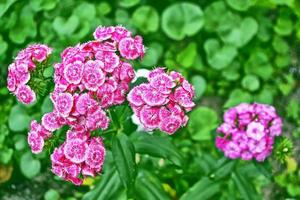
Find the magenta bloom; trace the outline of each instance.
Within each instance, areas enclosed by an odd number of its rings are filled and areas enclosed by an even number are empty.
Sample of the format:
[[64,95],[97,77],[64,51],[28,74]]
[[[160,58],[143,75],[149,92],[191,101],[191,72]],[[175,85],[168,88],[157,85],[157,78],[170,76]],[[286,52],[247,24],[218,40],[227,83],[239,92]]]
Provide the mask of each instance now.
[[36,100],[36,95],[34,91],[27,85],[30,80],[30,75],[36,68],[36,64],[45,62],[52,52],[52,49],[45,45],[39,44],[30,45],[26,48],[20,51],[16,57],[14,63],[10,64],[8,70],[7,83],[7,87],[10,92],[17,96],[18,101],[24,104],[33,104]]
[[281,135],[282,127],[282,120],[277,114],[274,107],[268,105],[255,103],[251,104],[243,103],[226,111],[224,115],[224,123],[219,126],[217,130],[221,134],[216,137],[216,144],[217,148],[224,152],[225,156],[232,159],[240,158],[244,160],[249,160],[254,159],[258,161],[264,161],[272,152],[275,136]]
[[36,94],[34,92],[29,86],[25,85],[20,85],[17,89],[16,94],[17,98],[21,103],[26,104],[30,104],[36,101]]
[[90,132],[79,132],[75,129],[71,131],[68,131],[67,135],[68,135],[67,139],[60,147],[56,148],[51,156],[52,166],[52,172],[63,179],[71,182],[76,185],[82,185],[83,181],[87,176],[94,176],[101,172],[105,157],[105,150],[101,137],[90,137]]
[[41,125],[34,120],[31,123],[31,129],[29,133],[28,132],[28,136],[27,140],[32,152],[35,154],[41,153],[43,149],[44,145],[44,140],[50,137],[51,135],[52,134]]
[[131,107],[145,129],[150,131],[155,129],[159,129],[168,134],[174,134],[179,128],[184,126],[187,124],[188,120],[186,113],[192,109],[195,105],[193,101],[194,93],[194,89],[192,85],[188,83],[180,73],[173,71],[169,73],[165,73],[164,68],[157,68],[149,73],[148,78],[149,83],[144,83],[133,88],[129,93],[127,97]]

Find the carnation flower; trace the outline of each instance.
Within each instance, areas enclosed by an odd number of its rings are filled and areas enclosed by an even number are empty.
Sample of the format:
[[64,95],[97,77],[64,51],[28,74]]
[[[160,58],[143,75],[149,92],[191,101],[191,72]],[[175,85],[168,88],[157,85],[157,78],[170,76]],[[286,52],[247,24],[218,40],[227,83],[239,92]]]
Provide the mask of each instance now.
[[52,49],[45,45],[39,44],[33,44],[35,45],[30,45],[26,48],[20,51],[16,57],[14,63],[10,64],[8,69],[7,86],[8,90],[17,96],[18,101],[24,104],[32,104],[36,99],[36,95],[32,88],[28,85],[30,81],[31,75],[35,70],[39,70],[41,69],[36,69],[38,64],[44,63],[50,55],[52,53]]
[[274,107],[268,105],[255,103],[251,104],[243,103],[226,111],[224,115],[224,123],[219,126],[217,130],[221,134],[216,137],[216,144],[217,148],[224,152],[225,156],[232,159],[240,158],[246,160],[254,159],[258,161],[264,161],[272,152],[275,136],[281,135],[282,127],[282,119],[277,115]]
[[58,176],[67,181],[69,181],[76,185],[81,185],[84,179],[88,176],[94,176],[101,172],[101,171],[105,156],[105,149],[101,137],[90,137],[90,132],[83,132],[73,129],[67,132],[67,139],[62,145],[55,149],[52,155],[51,154],[52,169],[51,171]]
[[36,94],[34,92],[29,86],[25,85],[20,85],[17,89],[16,94],[17,98],[21,103],[26,104],[31,104],[36,101]]
[[169,73],[166,73],[163,68],[156,68],[148,74],[148,79],[149,83],[144,83],[133,88],[128,94],[127,98],[135,114],[139,119],[139,120],[146,130],[151,130],[158,129],[169,134],[173,134],[181,127],[187,125],[188,119],[186,113],[192,109],[195,105],[192,100],[194,96],[194,87],[178,73],[173,71]]

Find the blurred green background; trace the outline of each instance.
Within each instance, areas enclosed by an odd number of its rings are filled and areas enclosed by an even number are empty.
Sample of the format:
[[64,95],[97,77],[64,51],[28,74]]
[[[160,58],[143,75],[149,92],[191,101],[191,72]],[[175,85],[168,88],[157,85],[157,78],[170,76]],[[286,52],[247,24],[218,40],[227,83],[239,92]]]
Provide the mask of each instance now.
[[[300,91],[297,86],[300,73],[300,42],[300,0],[206,0],[190,1],[168,0],[113,0],[109,1],[91,0],[0,0],[0,164],[0,199],[11,200],[28,199],[32,200],[39,199],[53,200],[64,199],[72,200],[77,199],[138,199],[149,200],[180,199],[185,200],[224,199],[273,199],[300,199],[299,140],[300,134],[299,105]],[[170,137],[157,132],[153,138],[131,131],[126,133],[136,149],[133,152],[137,176],[135,182],[128,188],[115,169],[115,162],[108,147],[108,154],[102,176],[86,180],[83,186],[78,187],[60,180],[50,172],[50,150],[36,156],[30,152],[26,139],[30,119],[40,119],[43,113],[51,111],[52,106],[48,96],[39,99],[35,105],[26,107],[17,103],[15,99],[6,88],[6,78],[7,68],[19,50],[32,43],[45,43],[54,48],[54,61],[58,62],[60,53],[63,49],[92,39],[92,34],[97,25],[123,25],[135,33],[143,36],[147,51],[143,62],[135,62],[135,69],[147,68],[151,69],[155,66],[164,66],[182,72],[195,86],[197,107],[190,114],[189,125]],[[275,159],[276,155],[280,155],[285,144],[275,146],[273,157],[261,164],[255,162],[231,161],[224,158],[222,153],[216,150],[214,143],[215,129],[220,121],[224,110],[241,102],[255,102],[274,104],[284,121],[284,136],[290,139],[294,145],[293,153],[281,162]],[[46,71],[45,76],[51,76],[53,71]]]

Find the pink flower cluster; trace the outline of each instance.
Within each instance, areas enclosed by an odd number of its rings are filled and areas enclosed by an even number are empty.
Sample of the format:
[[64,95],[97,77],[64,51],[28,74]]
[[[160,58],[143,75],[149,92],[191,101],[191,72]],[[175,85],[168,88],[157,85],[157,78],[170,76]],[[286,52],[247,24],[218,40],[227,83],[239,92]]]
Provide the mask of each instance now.
[[35,44],[29,46],[23,50],[19,52],[13,63],[9,66],[8,70],[7,85],[8,90],[14,94],[20,102],[25,104],[29,104],[33,103],[36,99],[36,95],[34,91],[27,85],[30,79],[30,73],[36,69],[37,65],[46,61],[49,56],[52,52],[52,49],[45,45],[39,44]]
[[94,176],[101,172],[105,157],[105,150],[102,139],[101,137],[90,137],[90,133],[80,130],[73,130],[67,132],[67,136],[66,140],[60,147],[56,148],[51,156],[52,166],[52,172],[58,176],[77,185],[81,185],[83,183],[83,179],[87,176]]
[[[126,59],[131,60],[144,56],[145,49],[142,43],[142,39],[139,35],[132,39],[130,32],[121,26],[115,27],[98,27],[94,34],[96,41],[92,41],[73,47],[66,48],[61,55],[62,59],[62,62],[55,65],[55,74],[54,79],[56,92],[63,92],[67,91],[71,93],[89,93],[89,95],[95,97],[99,102],[102,108],[107,108],[113,105],[117,105],[123,103],[125,99],[125,95],[129,89],[129,85],[134,77],[134,71],[130,63]],[[132,42],[126,42],[127,40]]]
[[244,160],[256,159],[258,161],[264,161],[272,152],[275,136],[281,135],[282,129],[282,119],[278,116],[274,107],[268,105],[255,103],[251,104],[243,103],[226,111],[224,115],[224,123],[219,126],[217,130],[220,134],[216,138],[216,147],[223,151],[226,157],[233,159],[240,158]]
[[70,129],[67,134],[67,140],[58,148],[54,152],[51,157],[52,163],[52,171],[59,176],[78,185],[82,183],[80,176],[94,175],[100,172],[104,160],[105,152],[101,138],[90,138],[90,132],[99,129],[104,130],[108,128],[110,120],[107,116],[105,110],[111,106],[121,104],[126,100],[126,93],[128,92],[130,84],[135,75],[132,67],[128,60],[136,59],[144,55],[145,49],[142,43],[142,39],[139,35],[132,39],[131,32],[120,26],[115,27],[98,27],[94,34],[96,40],[75,46],[66,48],[61,55],[61,63],[54,64],[54,81],[55,85],[54,90],[50,97],[54,106],[54,110],[50,113],[46,113],[42,118],[41,126],[34,121],[28,136],[28,141],[33,153],[40,153],[43,148],[45,139],[49,138],[54,131],[65,125],[69,126]]
[[149,83],[144,83],[133,88],[128,94],[127,98],[135,114],[139,119],[139,120],[146,130],[151,130],[158,129],[169,134],[173,134],[181,127],[186,125],[188,121],[188,116],[185,114],[192,109],[195,105],[193,101],[194,93],[194,88],[180,73],[173,71],[166,73],[163,68],[157,68],[149,73],[148,78]]

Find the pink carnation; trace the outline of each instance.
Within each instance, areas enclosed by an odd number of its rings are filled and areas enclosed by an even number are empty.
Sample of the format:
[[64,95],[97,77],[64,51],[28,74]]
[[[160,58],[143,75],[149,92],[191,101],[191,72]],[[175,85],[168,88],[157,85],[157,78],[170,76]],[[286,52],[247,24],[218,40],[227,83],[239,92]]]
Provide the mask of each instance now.
[[36,94],[34,92],[29,86],[25,85],[21,85],[17,88],[16,95],[18,100],[22,103],[26,104],[30,104],[36,101]]
[[86,63],[83,75],[83,83],[84,85],[88,90],[95,91],[105,82],[105,76],[102,70],[100,69],[104,67],[104,64],[100,61],[88,61],[90,62]]
[[79,84],[82,78],[83,74],[84,67],[82,62],[80,61],[76,61],[76,62],[68,64],[64,69],[64,76],[66,80],[70,83],[75,84]]
[[[144,128],[148,130],[160,129],[162,131],[170,135],[175,133],[181,126],[186,126],[188,119],[186,113],[192,109],[195,105],[192,99],[194,95],[194,89],[192,85],[188,83],[188,81],[183,78],[182,75],[176,72],[171,72],[168,74],[160,67],[150,72],[148,76],[149,83],[144,83],[133,88],[128,94],[127,98],[135,114],[139,119]],[[180,77],[180,81],[177,81],[178,77]],[[175,76],[174,79],[171,75]]]
[[69,93],[60,93],[58,94],[57,94],[53,103],[54,103],[55,110],[62,116],[65,117],[69,116],[69,114],[71,111],[73,107],[73,96]]
[[226,157],[233,159],[240,158],[244,160],[256,159],[258,161],[263,161],[272,153],[273,145],[276,136],[281,134],[282,128],[282,121],[280,117],[276,114],[274,107],[268,105],[255,103],[253,104],[242,103],[242,104],[232,108],[225,112],[224,117],[224,123],[219,126],[217,130],[221,134],[217,136],[216,140],[216,144],[217,148],[223,151]]
[[64,148],[64,153],[67,159],[68,158],[71,162],[76,163],[82,163],[85,159],[85,154],[87,147],[87,143],[86,145],[85,141],[78,139],[72,139],[68,141],[67,141]]
[[52,52],[52,49],[45,45],[39,44],[33,44],[35,45],[30,45],[26,48],[20,51],[16,57],[14,63],[10,64],[8,69],[7,86],[8,90],[14,94],[20,102],[25,104],[29,104],[33,103],[36,99],[36,95],[34,91],[27,85],[30,82],[31,74],[36,68],[36,64],[45,62],[49,56]]
[[141,40],[138,39],[140,38],[134,38],[136,39],[131,38],[127,37],[129,38],[123,38],[119,43],[118,49],[119,49],[121,56],[127,59],[131,60],[135,59],[139,57],[143,57],[145,50]]
[[52,132],[60,128],[61,127],[59,116],[54,112],[49,113],[45,114],[42,118],[42,125],[48,130]]
[[38,134],[38,133],[34,131],[30,131],[32,132],[29,132],[28,137],[28,143],[30,147],[32,152],[35,154],[41,153],[43,149],[44,145],[44,141],[43,137]]

